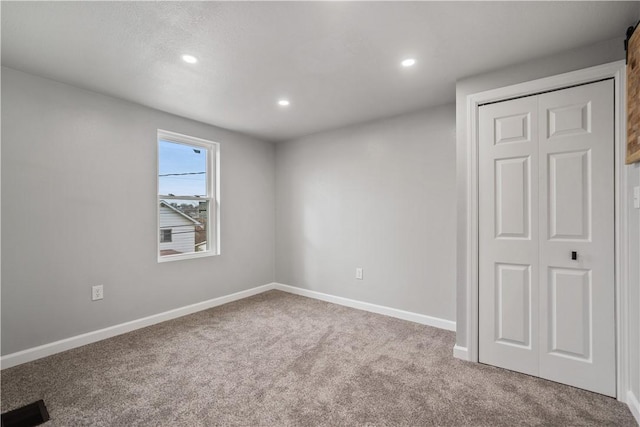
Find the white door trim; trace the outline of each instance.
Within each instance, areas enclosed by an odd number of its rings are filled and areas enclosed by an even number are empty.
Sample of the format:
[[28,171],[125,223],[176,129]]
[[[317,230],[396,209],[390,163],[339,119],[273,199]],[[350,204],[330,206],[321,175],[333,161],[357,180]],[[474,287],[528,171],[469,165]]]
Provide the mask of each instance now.
[[467,152],[469,153],[467,167],[467,205],[469,209],[467,213],[467,263],[466,294],[467,334],[466,353],[469,361],[478,362],[478,273],[479,241],[478,226],[478,109],[481,104],[508,99],[595,81],[607,78],[614,78],[615,154],[615,246],[616,371],[617,399],[625,402],[628,388],[628,314],[624,303],[627,299],[628,291],[628,277],[627,260],[628,252],[627,221],[627,201],[626,197],[627,181],[624,167],[626,134],[625,97],[625,61],[618,61],[611,63],[523,83],[473,94],[467,96],[466,106],[468,127],[467,132]]

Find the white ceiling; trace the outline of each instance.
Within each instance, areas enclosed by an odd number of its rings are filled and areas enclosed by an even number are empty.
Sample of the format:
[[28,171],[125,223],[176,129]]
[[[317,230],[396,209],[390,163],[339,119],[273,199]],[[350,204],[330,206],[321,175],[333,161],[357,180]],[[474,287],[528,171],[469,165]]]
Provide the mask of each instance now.
[[[624,35],[627,26],[636,23],[639,2],[162,2],[1,2],[2,64],[11,67],[121,98],[175,114],[274,141],[285,140],[320,131],[454,101],[456,79]],[[180,59],[185,52],[198,57],[199,63],[190,66]],[[400,60],[414,56],[418,63],[412,68],[401,68]],[[292,105],[286,109],[275,104],[280,97],[290,98]]]

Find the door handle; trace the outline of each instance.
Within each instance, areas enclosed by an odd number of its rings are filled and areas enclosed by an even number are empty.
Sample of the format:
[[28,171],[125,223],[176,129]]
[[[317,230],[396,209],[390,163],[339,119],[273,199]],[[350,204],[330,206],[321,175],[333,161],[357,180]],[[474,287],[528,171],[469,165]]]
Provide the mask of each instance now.
[[577,251],[572,251],[571,254],[571,259],[576,261],[578,256]]

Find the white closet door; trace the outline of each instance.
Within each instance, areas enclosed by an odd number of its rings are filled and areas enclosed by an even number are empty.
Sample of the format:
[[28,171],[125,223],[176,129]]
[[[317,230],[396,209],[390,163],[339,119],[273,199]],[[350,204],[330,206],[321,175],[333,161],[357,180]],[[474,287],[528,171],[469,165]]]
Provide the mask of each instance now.
[[479,291],[479,361],[532,375],[538,375],[538,245],[538,187],[537,172],[538,168],[537,125],[538,105],[535,96],[480,107],[479,162],[479,221],[480,226]]
[[[614,228],[614,118],[613,80],[601,82],[539,95],[540,201],[540,376],[557,381],[615,397]],[[575,251],[577,260],[571,259]]]
[[604,81],[591,84],[480,107],[479,120],[479,254],[479,358],[482,362],[549,379],[615,397],[614,244],[614,160],[613,81]]

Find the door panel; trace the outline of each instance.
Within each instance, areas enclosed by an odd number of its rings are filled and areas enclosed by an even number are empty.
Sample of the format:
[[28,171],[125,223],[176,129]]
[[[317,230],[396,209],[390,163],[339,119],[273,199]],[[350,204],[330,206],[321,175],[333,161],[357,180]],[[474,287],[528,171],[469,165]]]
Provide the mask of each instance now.
[[482,362],[541,377],[615,397],[614,248],[613,80],[596,83],[484,106],[479,109],[479,357]]
[[[539,118],[550,117],[539,122],[539,143],[540,163],[540,269],[548,273],[540,275],[540,377],[557,381],[615,397],[614,229],[614,129],[613,80],[596,83],[539,95]],[[577,251],[577,260],[572,260],[571,253]]]
[[495,144],[521,142],[530,142],[531,122],[531,117],[529,113],[499,117],[495,118]]
[[530,374],[537,375],[538,345],[538,287],[531,285],[538,282],[538,216],[537,179],[532,179],[532,171],[538,170],[537,133],[537,100],[529,98],[485,106],[480,109],[481,125],[479,175],[481,192],[480,203],[480,240],[484,244],[479,261],[480,283],[479,330],[480,336],[479,361]]
[[[550,268],[549,293],[550,320],[549,325],[550,335],[549,352],[558,355],[577,358],[590,361],[593,330],[591,314],[592,310],[591,270]],[[569,306],[573,308],[568,311],[564,309]]]
[[547,110],[548,114],[548,130],[547,135],[550,142],[554,138],[565,136],[585,134],[590,132],[591,126],[591,102],[570,105],[565,105],[555,108],[550,108]]
[[496,238],[530,238],[530,211],[529,206],[530,194],[530,177],[529,156],[495,160],[496,202],[495,210],[496,228]]
[[549,186],[549,238],[557,240],[589,240],[591,227],[591,190],[590,186],[591,180],[591,171],[590,150],[581,150],[577,151],[549,154],[548,182]]
[[530,349],[531,341],[531,303],[530,299],[531,291],[531,271],[529,265],[502,264],[498,263],[496,267],[496,298],[496,316],[497,322],[496,341],[502,344],[514,345]]

